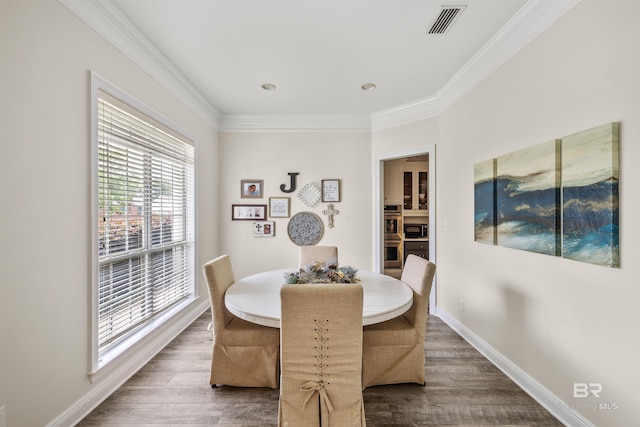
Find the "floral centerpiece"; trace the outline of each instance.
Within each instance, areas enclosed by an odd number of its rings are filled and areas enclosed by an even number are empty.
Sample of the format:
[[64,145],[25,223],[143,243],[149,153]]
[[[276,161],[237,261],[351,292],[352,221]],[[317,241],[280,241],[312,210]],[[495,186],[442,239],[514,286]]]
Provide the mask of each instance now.
[[285,279],[287,284],[320,283],[355,283],[360,280],[356,277],[357,270],[349,266],[338,267],[337,260],[330,260],[326,262],[317,261],[311,264],[306,264],[296,272],[285,273]]

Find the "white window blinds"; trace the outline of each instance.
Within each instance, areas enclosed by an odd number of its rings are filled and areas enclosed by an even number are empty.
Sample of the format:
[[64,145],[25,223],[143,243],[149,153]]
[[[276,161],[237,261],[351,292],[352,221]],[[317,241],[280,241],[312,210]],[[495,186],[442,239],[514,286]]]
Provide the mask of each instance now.
[[101,353],[146,324],[151,319],[193,294],[194,288],[194,148],[192,143],[151,118],[104,93],[99,92],[97,125],[98,131],[97,163],[98,179],[97,197],[98,205],[98,349]]

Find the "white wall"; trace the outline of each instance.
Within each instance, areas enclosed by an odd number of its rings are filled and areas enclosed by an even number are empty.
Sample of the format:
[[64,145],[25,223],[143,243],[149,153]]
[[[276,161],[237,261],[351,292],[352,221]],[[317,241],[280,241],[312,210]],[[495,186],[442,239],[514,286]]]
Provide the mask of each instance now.
[[405,150],[414,149],[425,148],[432,145],[438,145],[440,136],[439,125],[439,118],[435,117],[428,119],[412,122],[404,125],[376,131],[372,134],[372,153],[379,157],[387,153],[401,152]]
[[[640,134],[640,54],[640,4],[636,1],[606,1],[584,0],[561,20],[438,118],[437,175],[437,203],[438,307],[440,311],[461,324],[563,401],[566,406],[575,408],[595,426],[622,426],[638,425],[640,418],[636,389],[640,381],[637,365],[640,353],[636,327],[640,322],[640,311],[636,307],[640,297],[640,265],[635,259],[640,253],[640,225],[635,219],[640,206],[635,184],[639,182]],[[473,166],[477,162],[613,121],[621,121],[620,240],[621,268],[614,269],[474,242],[473,215]],[[418,124],[413,124],[374,134],[374,156]],[[604,387],[600,399],[573,399],[573,384],[577,382],[598,382]],[[600,409],[599,403],[616,404],[617,410]],[[427,130],[434,126],[428,119],[421,124]],[[584,404],[596,402],[598,410]],[[461,298],[464,302],[464,312],[459,308]]]
[[[322,218],[324,225],[324,234],[318,245],[335,245],[339,247],[339,263],[370,271],[372,263],[371,165],[370,132],[222,132],[220,136],[220,182],[219,227],[221,234],[220,246],[231,257],[236,277],[241,277],[267,269],[297,267],[299,247],[288,238],[287,227],[290,218],[267,218],[276,222],[276,233],[274,238],[253,238],[252,221],[231,221],[231,204],[268,204],[268,197],[291,197],[291,215],[303,211],[313,212]],[[307,207],[297,196],[298,191],[308,183],[315,183],[319,188],[323,179],[341,179],[341,202],[334,203],[334,208],[340,212],[334,219],[334,229],[327,226],[327,217],[321,213],[329,204],[320,202],[315,207]],[[243,178],[264,180],[264,199],[240,198],[240,182]],[[280,190],[281,183],[290,188],[289,172],[299,172],[296,191],[286,194]]]
[[[0,268],[2,281],[0,292],[0,406],[6,405],[8,425],[25,427],[46,425],[88,395],[100,389],[104,382],[89,382],[90,320],[89,306],[91,246],[90,237],[90,118],[89,69],[94,71],[167,117],[197,137],[199,201],[199,266],[217,252],[216,210],[217,186],[217,133],[213,129],[56,1],[36,1],[1,0],[0,19],[2,65],[0,109],[0,195]],[[198,273],[200,301],[208,300],[208,293]]]
[[[88,382],[89,356],[90,194],[88,73],[91,69],[198,136],[199,234],[199,265],[224,251],[232,256],[237,276],[297,264],[297,248],[286,235],[287,220],[278,218],[275,239],[253,239],[249,223],[230,220],[231,204],[248,200],[239,198],[240,178],[265,179],[266,196],[283,196],[278,187],[289,180],[287,172],[299,171],[298,186],[328,178],[342,178],[344,201],[336,204],[335,229],[327,229],[320,244],[338,244],[341,261],[366,270],[372,266],[371,160],[382,153],[437,144],[438,309],[466,327],[568,404],[580,404],[572,395],[573,382],[601,382],[604,388],[601,401],[618,404],[618,411],[581,410],[594,425],[625,426],[638,424],[640,413],[635,403],[635,388],[640,380],[635,364],[640,354],[634,327],[640,322],[638,272],[640,225],[634,220],[640,204],[633,184],[640,181],[637,164],[640,134],[640,61],[637,48],[640,41],[640,10],[638,1],[583,0],[570,13],[440,117],[373,133],[227,133],[220,136],[220,169],[216,132],[55,1],[0,1],[1,56],[0,145],[0,406],[6,405],[9,426],[43,426],[104,384]],[[611,121],[621,121],[621,269],[612,269],[473,242],[473,165],[477,162]],[[292,193],[292,213],[307,210],[320,214],[326,203],[308,209]],[[465,299],[464,312],[459,310],[459,299]],[[206,290],[200,282],[200,294],[206,299]]]

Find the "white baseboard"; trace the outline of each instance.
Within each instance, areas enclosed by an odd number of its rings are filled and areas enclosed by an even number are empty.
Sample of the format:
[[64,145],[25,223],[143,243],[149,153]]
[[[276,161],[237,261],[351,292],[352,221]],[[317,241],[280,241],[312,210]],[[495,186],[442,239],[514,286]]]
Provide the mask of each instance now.
[[441,319],[449,326],[474,347],[527,393],[561,422],[568,426],[575,427],[596,427],[593,424],[576,411],[569,405],[500,353],[454,317],[441,308],[437,307],[435,315]]
[[190,309],[188,313],[172,324],[150,342],[141,350],[121,364],[118,368],[110,372],[99,385],[93,388],[71,406],[49,423],[46,427],[73,427],[115,391],[159,352],[199,317],[210,306],[208,298]]

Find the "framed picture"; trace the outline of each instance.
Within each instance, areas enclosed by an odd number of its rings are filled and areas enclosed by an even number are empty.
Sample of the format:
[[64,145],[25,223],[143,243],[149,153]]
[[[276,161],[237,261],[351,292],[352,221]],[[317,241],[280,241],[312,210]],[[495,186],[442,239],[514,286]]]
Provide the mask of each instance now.
[[290,198],[286,197],[269,197],[269,217],[277,217],[286,218],[290,216]]
[[263,221],[259,222],[253,222],[254,232],[254,237],[271,237],[275,236],[275,223],[272,221]]
[[340,179],[326,179],[322,181],[322,202],[340,202]]
[[232,220],[266,220],[266,213],[267,205],[246,205],[232,204]]
[[263,198],[263,180],[241,180],[241,198]]

